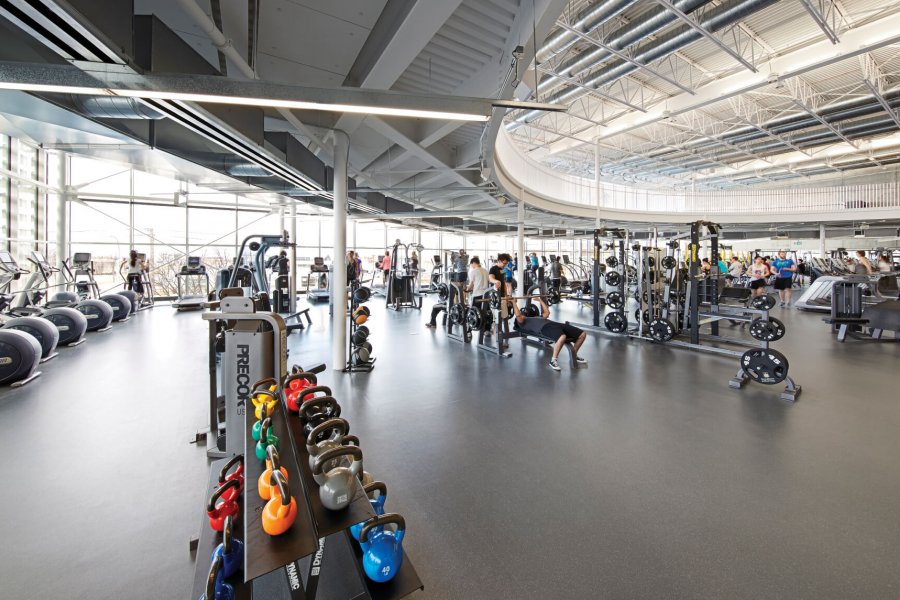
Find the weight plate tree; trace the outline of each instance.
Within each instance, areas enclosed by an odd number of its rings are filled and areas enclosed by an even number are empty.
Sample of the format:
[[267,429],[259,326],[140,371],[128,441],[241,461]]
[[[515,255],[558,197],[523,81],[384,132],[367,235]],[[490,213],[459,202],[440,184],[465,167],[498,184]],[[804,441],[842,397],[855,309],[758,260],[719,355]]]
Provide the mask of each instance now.
[[774,349],[761,349],[750,349],[742,355],[740,362],[742,370],[753,380],[759,383],[770,385],[781,383],[788,377],[789,364],[785,356]]

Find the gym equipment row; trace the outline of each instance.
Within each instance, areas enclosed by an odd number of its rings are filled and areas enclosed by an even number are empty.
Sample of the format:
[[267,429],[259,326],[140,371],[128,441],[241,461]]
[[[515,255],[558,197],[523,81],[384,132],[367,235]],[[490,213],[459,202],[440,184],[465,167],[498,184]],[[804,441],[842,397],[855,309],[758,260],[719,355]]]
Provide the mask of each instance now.
[[[37,267],[33,273],[20,267],[9,252],[1,251],[0,256],[0,355],[0,385],[19,387],[32,381],[42,374],[37,369],[40,364],[58,356],[57,347],[62,346],[74,347],[84,343],[85,332],[103,332],[111,329],[111,322],[127,322],[141,307],[141,301],[135,293],[129,290],[101,295],[94,274],[90,253],[76,253],[73,258],[74,273],[68,268],[68,260],[63,264],[66,271],[65,285],[75,291],[59,291],[44,303],[51,287],[50,277],[60,270],[50,266],[40,252],[32,252],[29,260]],[[30,275],[23,289],[12,293],[12,282],[20,279],[23,275]]]
[[[751,289],[725,286],[724,277],[716,267],[719,254],[718,243],[720,227],[714,223],[700,221],[690,224],[689,243],[684,255],[687,268],[681,269],[676,254],[680,250],[679,238],[669,240],[662,249],[653,231],[647,247],[635,242],[629,246],[629,232],[623,229],[599,229],[594,232],[593,307],[592,323],[572,323],[586,330],[621,335],[676,347],[738,358],[739,370],[728,382],[730,387],[741,388],[749,381],[770,385],[786,383],[780,399],[793,403],[802,390],[788,375],[789,365],[786,357],[769,345],[785,336],[784,324],[768,314],[777,302],[774,297],[766,295],[751,298]],[[722,334],[719,326],[724,320],[741,327],[746,326],[752,341]],[[701,240],[709,242],[712,268],[708,275],[702,272],[699,254]],[[601,250],[605,247],[618,252],[603,261],[608,269],[601,275]],[[636,306],[632,325],[626,307],[629,296],[633,296]],[[600,295],[601,276],[614,290]],[[634,268],[621,273],[613,269],[623,265]],[[604,315],[602,328],[600,324],[602,311],[607,306],[613,310]],[[614,240],[605,246],[602,241],[606,236]],[[626,254],[627,247],[632,253],[630,263]],[[741,350],[724,347],[731,345],[745,348]]]
[[323,364],[307,372],[296,365],[280,383],[273,377],[252,384],[246,414],[243,453],[212,463],[199,537],[190,543],[197,557],[191,598],[214,599],[284,597],[321,598],[401,598],[424,587],[402,547],[406,526],[402,516],[386,512],[387,486],[363,470],[363,455],[358,438],[349,434],[349,423],[340,417],[341,409],[328,387],[319,385],[316,373],[325,370]]
[[422,309],[422,295],[418,291],[419,269],[413,267],[409,254],[411,249],[421,254],[424,248],[422,245],[404,244],[397,240],[390,251],[391,266],[388,275],[388,287],[386,297],[386,307],[399,311],[404,308]]
[[[831,316],[822,319],[831,326],[832,333],[836,333],[837,342],[844,342],[848,336],[857,340],[893,342],[900,340],[900,296],[896,299],[883,299],[877,302],[866,302],[867,297],[864,293],[867,287],[866,282],[859,281],[862,276],[848,276],[845,281],[833,281],[831,297]],[[893,331],[893,338],[883,338],[884,331]]]
[[351,285],[349,297],[349,308],[348,359],[343,372],[372,372],[376,360],[372,355],[372,344],[368,341],[370,330],[365,324],[371,315],[370,309],[363,305],[371,299],[371,293],[369,289],[354,281]]

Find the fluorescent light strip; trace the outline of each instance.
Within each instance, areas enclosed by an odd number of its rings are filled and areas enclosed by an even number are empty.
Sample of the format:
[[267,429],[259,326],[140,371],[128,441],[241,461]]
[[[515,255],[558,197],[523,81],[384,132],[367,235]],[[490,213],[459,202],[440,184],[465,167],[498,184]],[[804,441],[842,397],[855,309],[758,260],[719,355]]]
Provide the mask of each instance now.
[[248,106],[352,113],[372,115],[464,121],[475,121],[486,122],[491,118],[487,115],[389,107],[343,104],[332,104],[312,102],[186,93],[145,90],[94,88],[26,83],[0,82],[0,89],[8,89],[31,92],[56,93],[66,93],[80,95],[111,96],[207,103]]

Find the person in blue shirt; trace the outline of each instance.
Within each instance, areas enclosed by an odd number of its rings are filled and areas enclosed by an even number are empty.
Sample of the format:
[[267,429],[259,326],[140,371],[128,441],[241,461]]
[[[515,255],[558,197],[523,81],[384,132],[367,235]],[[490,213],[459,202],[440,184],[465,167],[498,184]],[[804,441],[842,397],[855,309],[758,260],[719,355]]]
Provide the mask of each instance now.
[[517,287],[516,284],[515,275],[516,265],[515,261],[509,261],[504,268],[506,276],[506,278],[513,290]]
[[728,268],[725,262],[725,261],[720,258],[719,258],[717,262],[718,267],[720,276],[724,276],[728,272]]
[[780,307],[790,306],[791,302],[793,276],[797,269],[796,264],[794,260],[786,257],[786,251],[783,250],[778,252],[778,257],[771,261],[771,269],[774,273],[776,277],[773,287],[777,290],[781,300]]

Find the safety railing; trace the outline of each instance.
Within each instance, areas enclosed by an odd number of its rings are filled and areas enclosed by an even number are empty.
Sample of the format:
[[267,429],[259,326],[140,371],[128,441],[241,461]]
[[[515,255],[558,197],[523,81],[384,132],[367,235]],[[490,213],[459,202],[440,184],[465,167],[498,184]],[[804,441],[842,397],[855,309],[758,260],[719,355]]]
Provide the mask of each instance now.
[[650,189],[593,180],[561,173],[528,157],[515,144],[501,127],[495,147],[496,159],[503,170],[516,184],[537,195],[551,200],[595,207],[599,201],[601,208],[622,211],[730,215],[789,214],[807,214],[894,208],[900,209],[900,183],[895,182],[823,187],[808,186],[802,187],[766,188],[761,187],[743,190],[699,191]]

